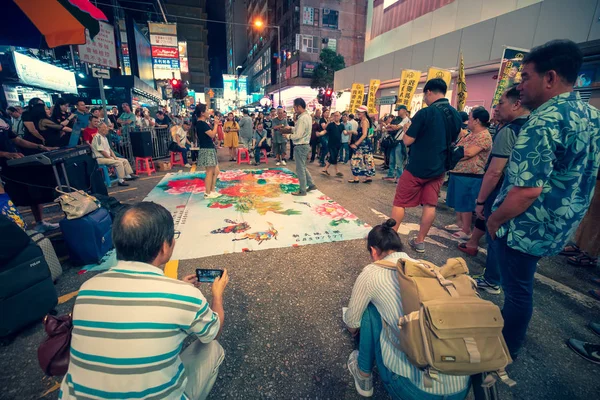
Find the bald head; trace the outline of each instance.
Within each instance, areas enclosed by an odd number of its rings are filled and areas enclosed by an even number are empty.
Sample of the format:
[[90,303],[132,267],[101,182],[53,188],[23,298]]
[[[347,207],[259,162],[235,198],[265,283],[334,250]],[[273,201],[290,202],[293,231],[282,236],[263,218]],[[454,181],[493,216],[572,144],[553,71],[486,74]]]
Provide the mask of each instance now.
[[131,206],[117,216],[113,224],[112,236],[118,260],[142,262],[155,265],[165,263],[170,257],[174,243],[174,223],[171,214],[163,206],[150,202],[142,202]]

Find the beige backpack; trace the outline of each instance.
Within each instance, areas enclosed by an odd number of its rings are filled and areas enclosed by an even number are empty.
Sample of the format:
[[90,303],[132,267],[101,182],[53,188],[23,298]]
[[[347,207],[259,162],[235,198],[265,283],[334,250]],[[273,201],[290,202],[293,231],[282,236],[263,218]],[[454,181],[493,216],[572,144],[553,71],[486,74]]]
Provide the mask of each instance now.
[[[480,298],[476,289],[476,282],[469,276],[466,262],[461,258],[451,258],[441,268],[424,260],[414,261],[399,259],[397,263],[382,260],[374,263],[379,266],[397,271],[404,314],[398,321],[399,332],[398,336],[385,324],[387,334],[395,337],[390,337],[391,342],[408,357],[411,363],[426,372],[425,387],[432,387],[433,380],[438,380],[438,373],[453,375],[471,375],[484,372],[493,372],[504,382],[511,386],[517,384],[509,378],[504,369],[512,361],[502,334],[504,322],[499,308],[493,303]],[[490,386],[496,381],[491,373],[483,384]]]

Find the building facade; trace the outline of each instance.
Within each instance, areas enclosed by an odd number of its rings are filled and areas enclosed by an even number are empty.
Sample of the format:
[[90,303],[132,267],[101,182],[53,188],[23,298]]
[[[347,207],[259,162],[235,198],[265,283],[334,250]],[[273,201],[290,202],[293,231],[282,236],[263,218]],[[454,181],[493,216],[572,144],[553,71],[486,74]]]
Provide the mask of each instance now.
[[[349,90],[353,83],[369,84],[370,79],[381,79],[381,84],[377,98],[393,97],[397,92],[400,75],[404,68],[423,72],[415,97],[421,96],[427,70],[431,67],[450,69],[455,77],[462,52],[466,69],[468,93],[467,106],[478,106],[491,107],[501,60],[505,46],[526,50],[554,39],[570,39],[581,45],[586,55],[596,54],[600,37],[600,4],[594,0],[574,0],[569,3],[568,13],[562,0],[376,0],[369,0],[367,15],[364,61],[336,72],[334,86],[335,91]],[[452,79],[449,96],[455,105],[455,78]],[[379,107],[380,116],[390,111],[391,105]],[[600,70],[594,74],[600,81]],[[589,69],[595,71],[593,64]],[[593,83],[589,88],[595,90]]]
[[[301,97],[310,102],[315,100],[317,91],[309,87],[322,49],[328,48],[343,56],[347,66],[362,62],[364,54],[367,0],[340,1],[334,0],[247,0],[247,45],[246,58],[242,74],[248,76],[249,91],[256,97],[262,95],[272,95],[274,106],[279,105],[279,94],[281,86],[281,104],[289,109],[295,97]],[[280,44],[278,42],[278,29],[266,27],[259,29],[253,25],[258,20],[262,21],[266,26],[279,26]],[[277,55],[280,60],[280,80],[278,80]],[[282,54],[278,54],[280,46]]]
[[226,0],[226,20],[227,24],[226,29],[227,61],[227,74],[236,74],[236,68],[243,63],[247,55],[247,49],[246,26],[241,26],[247,23],[247,16],[246,0]]

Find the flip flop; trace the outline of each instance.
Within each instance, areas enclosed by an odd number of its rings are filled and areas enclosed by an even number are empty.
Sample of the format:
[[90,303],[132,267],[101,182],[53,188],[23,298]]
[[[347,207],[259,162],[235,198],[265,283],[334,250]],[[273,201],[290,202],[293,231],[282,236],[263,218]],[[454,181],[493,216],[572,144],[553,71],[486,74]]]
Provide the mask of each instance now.
[[357,184],[361,182],[358,180],[348,180],[348,183]]
[[583,267],[593,267],[597,265],[598,261],[598,259],[590,256],[586,253],[582,251],[579,255],[573,256],[568,258],[568,263],[572,265]]
[[321,174],[325,175],[330,176],[329,172],[324,170],[323,171],[322,169]]
[[465,253],[471,256],[476,256],[478,253],[478,249],[476,248],[470,248],[466,246],[466,243],[461,243],[457,246],[460,251]]
[[461,240],[469,240],[471,236],[470,234],[467,234],[462,231],[458,231],[453,234],[452,235],[453,238]]
[[573,244],[573,245],[566,246],[559,254],[559,255],[566,256],[575,256],[580,254],[581,253],[581,249],[576,245]]
[[362,183],[371,183],[372,181],[372,179],[369,179],[362,181]]
[[458,231],[462,230],[462,228],[455,224],[450,224],[452,225],[446,225],[444,228],[445,230],[455,232],[453,231]]
[[342,177],[344,176],[343,173],[339,172],[335,174],[337,175],[335,176]]

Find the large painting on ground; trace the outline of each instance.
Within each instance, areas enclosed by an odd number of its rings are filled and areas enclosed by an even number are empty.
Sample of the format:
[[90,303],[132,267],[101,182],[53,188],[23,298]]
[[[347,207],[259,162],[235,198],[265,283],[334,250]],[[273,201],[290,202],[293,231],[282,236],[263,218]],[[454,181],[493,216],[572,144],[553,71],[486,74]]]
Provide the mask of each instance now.
[[290,194],[298,190],[298,180],[294,173],[286,169],[229,170],[221,172],[216,186],[222,196],[215,199],[205,199],[205,172],[167,174],[145,199],[163,205],[173,214],[176,230],[180,232],[172,259],[183,260],[237,252],[254,251],[273,248],[289,247],[365,238],[371,228],[336,202],[319,191],[314,191],[303,197],[295,197]]

